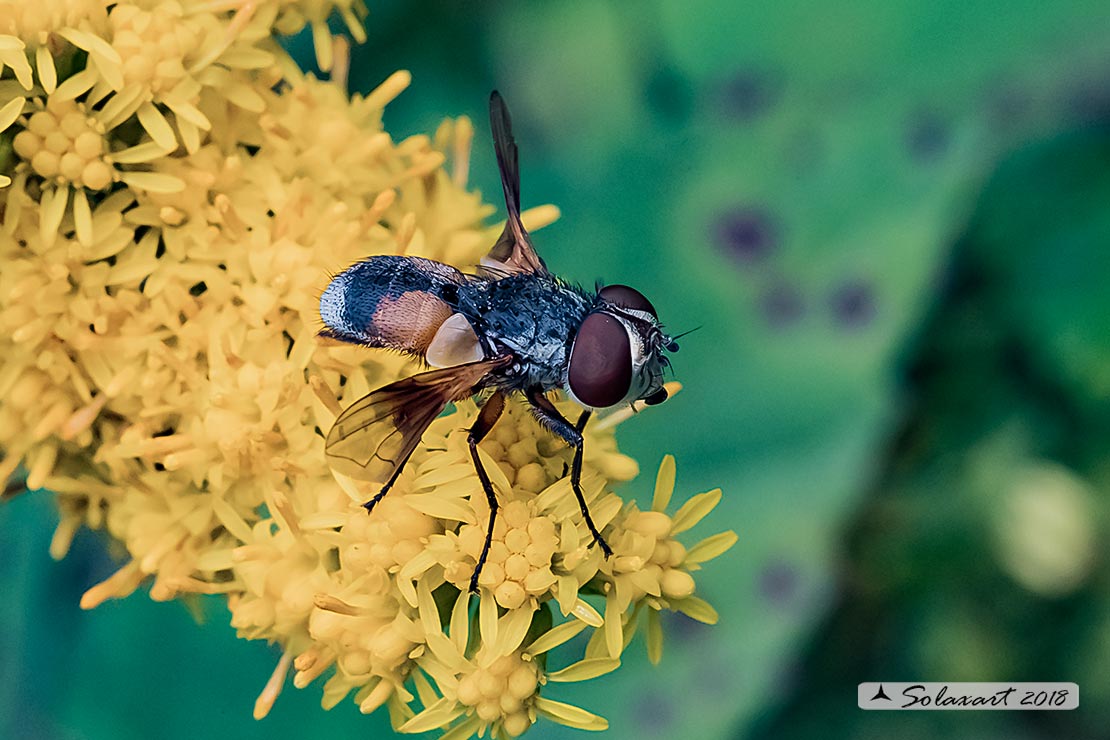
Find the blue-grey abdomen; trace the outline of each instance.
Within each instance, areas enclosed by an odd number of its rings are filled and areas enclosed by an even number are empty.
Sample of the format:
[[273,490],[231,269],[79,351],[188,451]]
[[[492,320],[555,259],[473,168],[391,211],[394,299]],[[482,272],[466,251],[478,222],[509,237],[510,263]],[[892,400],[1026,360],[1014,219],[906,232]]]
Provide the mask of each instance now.
[[422,354],[441,325],[453,312],[452,303],[459,286],[466,283],[467,277],[449,265],[422,258],[387,255],[374,257],[354,265],[335,277],[320,297],[320,316],[328,329],[320,333],[348,342]]

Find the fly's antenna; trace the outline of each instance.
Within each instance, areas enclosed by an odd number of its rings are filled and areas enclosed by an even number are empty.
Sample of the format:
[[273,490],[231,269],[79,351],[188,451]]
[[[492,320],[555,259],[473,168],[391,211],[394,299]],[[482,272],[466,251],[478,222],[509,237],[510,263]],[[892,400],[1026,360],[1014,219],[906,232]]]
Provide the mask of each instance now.
[[665,345],[664,346],[668,352],[677,352],[679,348],[677,340],[703,328],[703,326],[699,326],[678,334],[672,337],[668,337]]

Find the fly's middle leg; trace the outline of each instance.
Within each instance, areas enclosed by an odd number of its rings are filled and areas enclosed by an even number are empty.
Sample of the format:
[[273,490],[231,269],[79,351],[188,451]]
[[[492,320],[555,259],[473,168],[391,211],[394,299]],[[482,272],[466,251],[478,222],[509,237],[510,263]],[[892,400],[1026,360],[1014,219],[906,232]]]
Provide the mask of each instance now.
[[503,412],[505,401],[504,395],[498,390],[487,400],[479,412],[478,418],[469,431],[468,444],[473,463],[487,500],[490,510],[486,534],[483,547],[470,580],[469,592],[478,593],[478,581],[490,550],[498,506],[496,495],[478,454],[477,446],[492,428]]

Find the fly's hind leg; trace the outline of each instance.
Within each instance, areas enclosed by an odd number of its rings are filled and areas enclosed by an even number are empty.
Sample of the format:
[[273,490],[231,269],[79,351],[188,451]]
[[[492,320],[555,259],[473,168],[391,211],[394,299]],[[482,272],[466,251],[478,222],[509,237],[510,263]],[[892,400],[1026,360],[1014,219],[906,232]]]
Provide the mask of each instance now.
[[371,514],[374,508],[385,496],[389,491],[400,475],[408,461],[411,454],[410,452],[395,469],[388,480],[379,492],[368,501],[361,505]]
[[533,408],[533,412],[544,425],[574,448],[574,457],[570,468],[571,478],[571,486],[579,504],[581,512],[595,543],[600,547],[607,558],[612,555],[612,550],[600,533],[593,521],[583,494],[580,483],[582,468],[584,441],[582,432],[591,415],[589,410],[583,411],[575,425],[561,415],[548,398],[538,391],[531,391],[525,395]]
[[502,413],[505,405],[505,398],[503,392],[497,391],[483,405],[475,422],[468,433],[468,445],[475,469],[487,499],[490,511],[484,545],[470,580],[469,589],[472,593],[478,593],[478,580],[487,558],[491,545],[498,507],[498,502],[492,485],[479,457],[477,446],[492,428]]

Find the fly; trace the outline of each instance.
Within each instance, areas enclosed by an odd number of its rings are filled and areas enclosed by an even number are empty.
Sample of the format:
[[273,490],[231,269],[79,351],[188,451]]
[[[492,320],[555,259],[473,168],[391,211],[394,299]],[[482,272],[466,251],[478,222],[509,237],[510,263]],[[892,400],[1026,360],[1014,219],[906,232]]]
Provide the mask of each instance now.
[[[390,490],[430,424],[449,404],[481,393],[485,399],[467,437],[470,454],[490,510],[484,545],[469,584],[474,593],[490,548],[499,503],[476,448],[497,422],[510,395],[522,394],[538,422],[575,449],[570,470],[571,486],[594,541],[608,558],[613,552],[593,522],[580,485],[583,455],[583,431],[593,411],[641,400],[653,406],[667,399],[662,372],[668,363],[664,352],[678,351],[675,339],[665,334],[654,307],[637,289],[613,284],[591,292],[570,284],[549,272],[521,222],[518,155],[508,109],[496,90],[490,97],[491,128],[508,214],[503,232],[472,276],[435,260],[401,256],[376,256],[355,264],[334,278],[321,297],[322,336],[370,347],[398,350],[420,358],[434,369],[378,388],[343,411],[326,437],[326,453],[334,468],[359,479],[386,483],[365,505],[369,513]],[[547,394],[562,388],[583,410],[574,424],[557,411]]]

